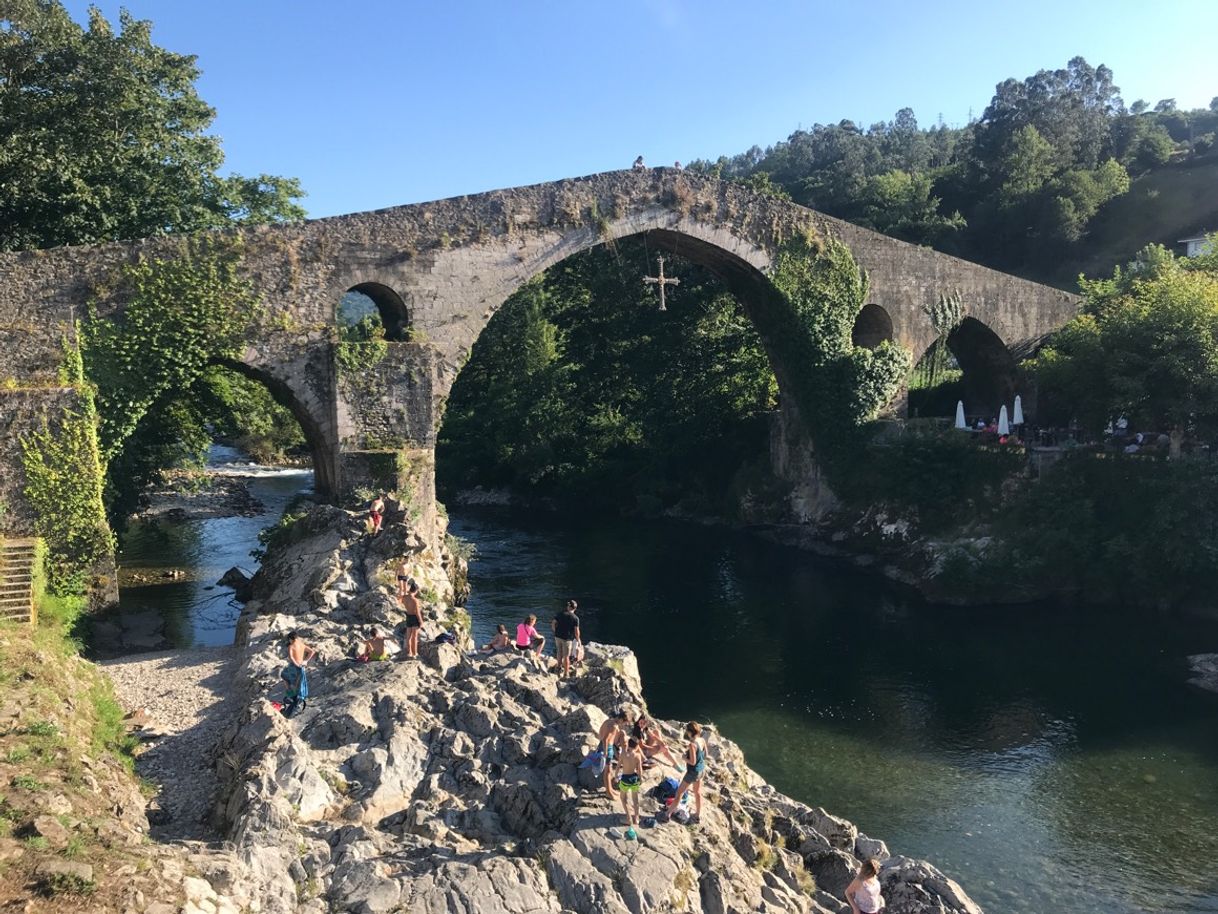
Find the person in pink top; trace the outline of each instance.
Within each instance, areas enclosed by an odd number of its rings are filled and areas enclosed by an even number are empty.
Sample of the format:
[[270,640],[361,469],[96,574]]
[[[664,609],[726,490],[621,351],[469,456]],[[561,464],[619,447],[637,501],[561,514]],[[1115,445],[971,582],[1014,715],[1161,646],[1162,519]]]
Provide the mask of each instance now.
[[539,634],[535,627],[537,619],[536,615],[530,614],[522,623],[518,624],[515,643],[516,650],[521,653],[533,651],[539,659],[546,639]]

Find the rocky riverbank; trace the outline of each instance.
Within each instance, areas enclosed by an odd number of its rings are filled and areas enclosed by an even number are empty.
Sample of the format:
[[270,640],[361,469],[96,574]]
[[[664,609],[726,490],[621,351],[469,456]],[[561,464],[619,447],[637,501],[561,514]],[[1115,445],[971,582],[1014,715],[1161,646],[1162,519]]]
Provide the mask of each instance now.
[[141,504],[133,518],[163,520],[173,522],[235,516],[256,516],[265,512],[265,506],[250,493],[247,482],[239,475],[203,471],[167,471],[163,483],[149,488],[141,497]]
[[[241,624],[242,655],[232,681],[242,712],[215,749],[220,786],[215,823],[247,868],[242,892],[268,912],[556,912],[731,911],[842,912],[841,893],[861,856],[885,857],[882,879],[891,912],[979,912],[961,888],[929,864],[896,856],[843,819],[780,795],[749,769],[738,747],[711,727],[709,767],[702,824],[693,828],[667,823],[643,830],[637,843],[611,836],[621,812],[580,764],[608,710],[623,704],[647,706],[633,656],[627,648],[592,644],[582,675],[564,683],[517,655],[469,656],[464,614],[451,608],[445,567],[456,561],[436,547],[443,531],[412,531],[400,505],[390,504],[383,532],[366,535],[362,516],[318,506],[271,546]],[[422,661],[354,662],[348,655],[359,628],[370,623],[396,628],[404,619],[390,593],[402,555],[428,597]],[[308,708],[292,720],[283,719],[268,699],[277,697],[286,631],[296,629],[316,648]],[[443,630],[456,634],[457,646],[435,642]],[[675,744],[678,724],[664,722],[663,733]],[[654,769],[644,788],[667,773]]]

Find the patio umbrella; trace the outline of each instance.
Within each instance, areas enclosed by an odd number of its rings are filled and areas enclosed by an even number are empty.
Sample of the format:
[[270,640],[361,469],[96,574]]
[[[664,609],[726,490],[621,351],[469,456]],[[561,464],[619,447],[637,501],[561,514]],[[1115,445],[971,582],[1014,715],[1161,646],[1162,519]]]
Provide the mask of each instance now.
[[955,429],[966,429],[967,427],[965,416],[964,405],[962,401],[958,401],[955,416]]
[[1024,424],[1024,418],[1021,398],[1020,394],[1015,396],[1012,418],[1012,424],[1016,426],[1020,426]]
[[1000,410],[998,421],[998,435],[1009,435],[1010,429],[1007,409],[1004,403]]

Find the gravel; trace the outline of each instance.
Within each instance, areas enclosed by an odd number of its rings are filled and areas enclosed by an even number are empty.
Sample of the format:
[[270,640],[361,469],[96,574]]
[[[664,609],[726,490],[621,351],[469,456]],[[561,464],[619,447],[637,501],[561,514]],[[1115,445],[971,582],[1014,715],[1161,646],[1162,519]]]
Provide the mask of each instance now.
[[148,810],[154,838],[164,841],[188,840],[213,841],[219,836],[207,821],[217,787],[212,754],[220,735],[238,711],[230,689],[237,654],[232,647],[134,654],[100,663],[112,680],[119,703],[130,713],[146,711],[148,720],[139,732],[148,747],[136,760],[137,773],[158,786],[161,791]]

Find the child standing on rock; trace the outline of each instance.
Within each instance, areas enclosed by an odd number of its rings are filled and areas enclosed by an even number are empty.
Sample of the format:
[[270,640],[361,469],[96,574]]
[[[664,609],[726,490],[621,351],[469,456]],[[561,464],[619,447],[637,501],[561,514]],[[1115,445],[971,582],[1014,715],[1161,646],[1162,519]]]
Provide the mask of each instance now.
[[630,713],[624,708],[620,708],[602,723],[598,736],[598,746],[604,766],[599,773],[603,775],[605,790],[609,797],[613,797],[612,780],[616,759],[625,743],[625,729],[630,723]]
[[631,737],[620,759],[621,773],[618,786],[620,799],[626,818],[627,829],[625,836],[627,840],[637,840],[636,826],[639,822],[639,796],[642,778],[643,756],[638,740]]
[[685,735],[687,742],[685,754],[686,770],[672,803],[671,809],[675,814],[684,795],[691,788],[694,796],[695,806],[694,814],[689,820],[690,825],[700,823],[701,803],[701,781],[705,770],[706,748],[705,740],[701,736],[702,727],[698,722],[692,721],[687,724]]
[[400,599],[406,615],[406,658],[411,659],[418,659],[418,644],[422,621],[422,612],[419,597],[419,584],[412,578],[408,578],[405,585],[405,590]]

